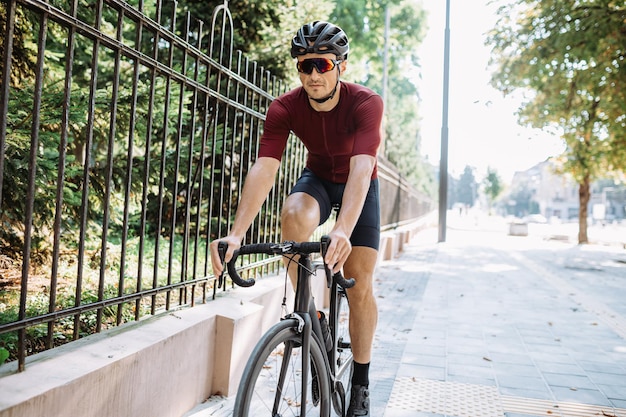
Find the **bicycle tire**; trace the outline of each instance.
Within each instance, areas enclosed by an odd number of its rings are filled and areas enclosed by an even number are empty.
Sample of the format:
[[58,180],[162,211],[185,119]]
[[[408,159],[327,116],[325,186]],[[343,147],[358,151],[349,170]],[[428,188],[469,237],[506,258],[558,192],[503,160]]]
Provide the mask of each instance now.
[[[301,376],[302,360],[301,335],[297,333],[298,320],[286,319],[272,326],[256,345],[244,370],[235,401],[233,417],[283,417],[300,416],[300,410],[302,386]],[[310,346],[310,362],[308,382],[306,382],[307,400],[306,417],[329,417],[331,408],[330,391],[330,380],[325,360],[318,339],[312,334]],[[312,381],[312,367],[315,367],[319,385],[319,401],[314,405],[311,391]],[[282,383],[282,391],[279,387],[281,374],[286,378]]]
[[351,381],[353,365],[353,357],[349,333],[349,303],[347,297],[346,290],[334,283],[331,289],[330,310],[330,322],[329,324],[335,340],[334,347],[335,351],[333,357],[334,362],[331,366],[335,373],[335,384],[332,397],[333,407],[338,416],[343,416],[349,404],[349,395],[351,387]]

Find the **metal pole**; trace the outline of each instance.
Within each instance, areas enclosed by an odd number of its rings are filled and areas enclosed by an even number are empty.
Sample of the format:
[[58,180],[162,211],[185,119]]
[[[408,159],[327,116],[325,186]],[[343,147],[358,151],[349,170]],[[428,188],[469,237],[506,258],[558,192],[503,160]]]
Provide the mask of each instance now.
[[443,94],[443,108],[441,138],[441,152],[439,174],[439,231],[438,242],[446,242],[446,229],[448,176],[448,106],[449,84],[450,38],[450,0],[446,0],[446,17],[444,55],[444,71]]
[[382,93],[381,95],[383,100],[385,112],[383,119],[383,130],[382,128],[383,135],[379,152],[382,155],[386,157],[386,126],[387,119],[386,115],[388,106],[388,65],[389,43],[390,14],[389,7],[387,4],[385,12],[384,46],[383,65]]

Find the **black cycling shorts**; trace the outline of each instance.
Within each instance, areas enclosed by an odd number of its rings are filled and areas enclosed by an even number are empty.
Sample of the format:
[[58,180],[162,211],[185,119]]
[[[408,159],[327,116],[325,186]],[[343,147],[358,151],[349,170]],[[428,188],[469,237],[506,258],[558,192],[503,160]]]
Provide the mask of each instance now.
[[[297,182],[290,193],[303,192],[311,196],[317,200],[320,208],[320,225],[324,223],[330,216],[333,206],[339,206],[339,211],[342,200],[346,184],[331,182],[318,177],[310,169],[305,168]],[[380,216],[379,193],[379,183],[377,178],[371,181],[361,214],[355,226],[350,239],[352,246],[365,246],[378,250],[380,241]]]

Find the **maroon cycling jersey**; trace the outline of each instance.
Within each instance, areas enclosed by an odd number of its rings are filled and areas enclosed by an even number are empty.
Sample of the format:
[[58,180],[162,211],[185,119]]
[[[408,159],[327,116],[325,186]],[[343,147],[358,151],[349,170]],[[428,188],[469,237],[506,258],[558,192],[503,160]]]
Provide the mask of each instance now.
[[[308,97],[303,87],[289,91],[273,101],[268,109],[258,155],[260,157],[270,157],[281,160],[291,130],[302,141],[308,151],[307,166],[313,173],[322,178],[337,183],[347,183],[350,166],[350,157],[357,155],[369,155],[375,157],[381,141],[381,124],[383,113],[383,103],[381,97],[368,88],[352,83],[340,82],[341,91],[338,104],[330,112],[317,112],[310,106]],[[378,178],[376,166],[372,174],[372,179]]]

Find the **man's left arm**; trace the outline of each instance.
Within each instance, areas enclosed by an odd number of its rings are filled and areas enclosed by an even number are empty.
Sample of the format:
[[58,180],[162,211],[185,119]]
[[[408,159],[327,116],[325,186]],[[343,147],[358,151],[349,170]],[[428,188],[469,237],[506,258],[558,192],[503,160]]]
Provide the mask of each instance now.
[[331,241],[325,261],[328,265],[333,266],[333,273],[337,272],[342,268],[350,253],[352,248],[350,241],[350,237],[355,226],[361,214],[368,191],[370,186],[372,173],[376,164],[376,157],[364,154],[353,156],[350,160],[350,171],[343,196],[340,213],[332,230],[329,234]]

